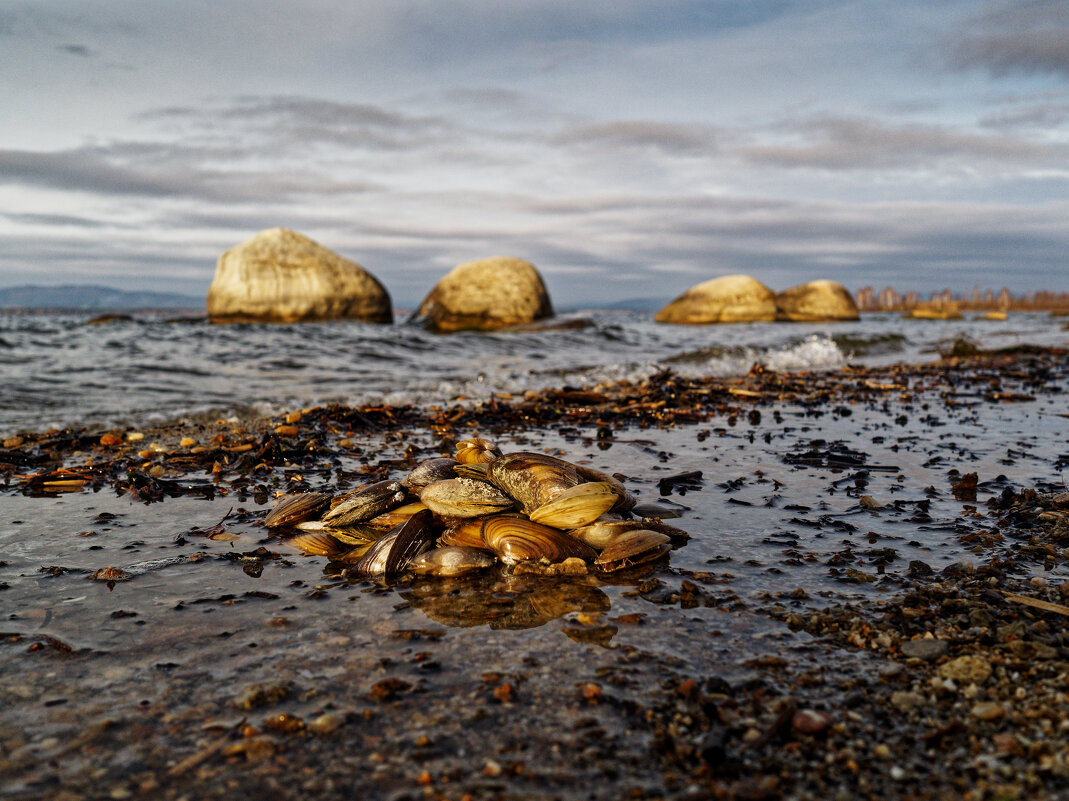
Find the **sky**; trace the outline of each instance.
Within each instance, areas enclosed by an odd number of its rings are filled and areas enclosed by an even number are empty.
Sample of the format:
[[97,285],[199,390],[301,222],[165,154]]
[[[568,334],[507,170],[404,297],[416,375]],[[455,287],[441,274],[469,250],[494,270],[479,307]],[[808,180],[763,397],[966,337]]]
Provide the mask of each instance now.
[[499,254],[527,259],[538,267],[557,306],[674,297],[695,284],[724,274],[748,273],[777,291],[816,278],[836,279],[854,291],[864,286],[919,290],[990,288],[1069,291],[1069,0],[856,0],[528,0],[398,0],[351,2],[268,0],[3,0],[0,14],[0,285],[83,283],[201,295],[208,290],[219,254],[268,227],[290,227],[366,268],[388,288],[396,305],[411,308],[456,264]]

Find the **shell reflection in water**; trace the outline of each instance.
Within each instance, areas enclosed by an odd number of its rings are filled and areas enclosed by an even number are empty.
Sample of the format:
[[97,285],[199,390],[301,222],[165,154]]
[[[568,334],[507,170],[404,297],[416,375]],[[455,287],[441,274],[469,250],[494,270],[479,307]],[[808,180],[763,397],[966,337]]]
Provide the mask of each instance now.
[[603,482],[590,482],[577,485],[560,493],[552,500],[530,513],[530,517],[532,521],[564,529],[572,529],[591,523],[615,505],[619,499],[609,483]]
[[513,515],[499,515],[485,519],[482,529],[483,542],[504,562],[511,565],[524,560],[545,558],[555,564],[573,556],[589,562],[596,556],[595,552],[585,544],[556,529]]
[[475,517],[505,510],[515,505],[513,499],[496,487],[485,482],[464,478],[455,478],[430,484],[421,491],[420,499],[428,508],[437,514],[447,518],[458,518]]
[[460,546],[444,546],[424,552],[413,559],[408,566],[411,571],[418,575],[431,575],[447,577],[464,576],[491,566],[497,561],[493,555],[484,550]]
[[341,497],[340,501],[323,516],[324,520],[338,526],[365,522],[383,513],[404,503],[406,496],[404,487],[397,481],[382,481],[348,493]]
[[294,526],[300,523],[316,519],[329,506],[331,495],[327,493],[317,492],[308,492],[284,496],[274,508],[265,517],[264,523],[267,528],[285,527]]
[[594,563],[601,570],[610,572],[654,561],[667,553],[671,547],[668,535],[646,529],[636,529],[622,534],[602,551]]

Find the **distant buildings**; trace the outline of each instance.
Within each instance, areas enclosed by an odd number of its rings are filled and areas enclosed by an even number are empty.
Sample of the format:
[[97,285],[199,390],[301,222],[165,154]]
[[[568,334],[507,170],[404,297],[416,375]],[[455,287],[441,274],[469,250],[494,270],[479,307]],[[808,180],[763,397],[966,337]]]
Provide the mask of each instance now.
[[926,300],[917,292],[901,293],[889,286],[877,292],[871,287],[864,287],[856,293],[855,300],[860,311],[907,311],[919,308],[946,309],[951,307],[963,311],[1049,311],[1069,312],[1069,292],[1058,293],[1045,291],[1027,292],[1018,296],[1013,295],[1005,286],[996,293],[990,289],[983,290],[976,285],[970,293],[957,295],[948,289],[932,293]]

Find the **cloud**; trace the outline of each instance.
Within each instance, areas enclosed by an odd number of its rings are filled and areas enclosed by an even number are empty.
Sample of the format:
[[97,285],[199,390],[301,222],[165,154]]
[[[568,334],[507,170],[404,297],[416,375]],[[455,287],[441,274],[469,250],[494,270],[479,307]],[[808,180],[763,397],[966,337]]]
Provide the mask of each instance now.
[[997,77],[1015,73],[1069,75],[1069,6],[1062,0],[1033,0],[1029,2],[1001,3],[970,19],[950,42],[950,64],[958,68],[984,68]]
[[742,146],[734,152],[750,162],[780,167],[803,167],[832,170],[889,169],[930,170],[941,164],[969,165],[979,162],[987,164],[1065,164],[1069,159],[1069,146],[1061,143],[1039,143],[1016,137],[955,131],[944,126],[913,124],[895,124],[873,119],[847,118],[823,118],[781,125],[772,133],[788,141]]
[[93,57],[97,54],[87,46],[78,44],[64,44],[59,46],[55,49],[68,54],[84,58],[89,58]]
[[557,134],[551,140],[554,145],[577,145],[594,148],[631,149],[649,149],[672,155],[708,155],[715,151],[716,143],[713,131],[707,126],[675,124],[646,121],[614,121],[602,123],[571,126]]

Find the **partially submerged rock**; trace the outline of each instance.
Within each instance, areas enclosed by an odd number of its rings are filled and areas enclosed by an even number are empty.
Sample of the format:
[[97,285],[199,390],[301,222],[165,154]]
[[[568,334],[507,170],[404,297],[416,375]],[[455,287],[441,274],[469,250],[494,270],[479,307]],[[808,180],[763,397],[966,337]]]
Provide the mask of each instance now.
[[659,322],[682,324],[695,324],[737,322],[762,322],[775,320],[777,312],[775,292],[751,277],[744,275],[730,275],[710,280],[693,287],[660,310],[654,319]]
[[224,252],[219,258],[215,275],[207,296],[207,315],[216,322],[255,321],[288,322],[335,319],[352,319],[371,322],[392,322],[392,307],[389,294],[379,281],[363,268],[323,247],[303,235],[284,228],[273,228],[261,232],[251,239]]
[[443,332],[450,332],[469,329],[492,330],[527,324],[553,315],[552,306],[541,276],[531,263],[517,258],[496,257],[458,265],[441,279],[421,304],[416,314],[429,328]]
[[778,319],[788,321],[807,322],[851,321],[860,319],[858,309],[853,298],[842,284],[828,280],[815,280],[785,290],[776,295],[775,300],[778,311]]

